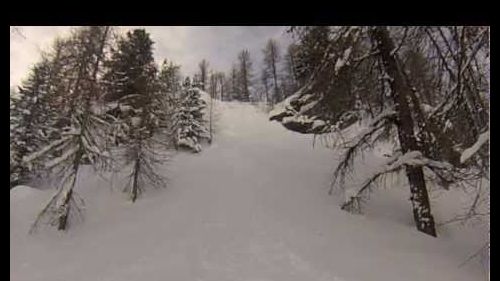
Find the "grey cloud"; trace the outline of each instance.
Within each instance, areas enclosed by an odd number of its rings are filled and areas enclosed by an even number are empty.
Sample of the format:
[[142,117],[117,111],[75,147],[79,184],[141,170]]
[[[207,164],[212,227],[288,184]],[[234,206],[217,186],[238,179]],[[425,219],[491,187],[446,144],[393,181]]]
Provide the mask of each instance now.
[[[283,49],[292,41],[285,33],[286,27],[274,26],[265,27],[261,26],[196,26],[192,27],[182,26],[146,26],[145,28],[150,34],[155,43],[154,48],[155,59],[159,64],[164,58],[181,65],[182,72],[186,75],[192,75],[197,71],[199,62],[203,59],[207,59],[214,70],[227,72],[236,60],[238,52],[244,49],[249,49],[256,73],[260,67],[262,59],[262,49],[269,38],[277,39]],[[11,36],[10,47],[10,82],[11,86],[18,84],[27,74],[31,65],[40,59],[40,49],[47,49],[56,36],[69,33],[70,27],[20,27],[26,39]],[[134,26],[116,28],[120,33],[138,27]]]

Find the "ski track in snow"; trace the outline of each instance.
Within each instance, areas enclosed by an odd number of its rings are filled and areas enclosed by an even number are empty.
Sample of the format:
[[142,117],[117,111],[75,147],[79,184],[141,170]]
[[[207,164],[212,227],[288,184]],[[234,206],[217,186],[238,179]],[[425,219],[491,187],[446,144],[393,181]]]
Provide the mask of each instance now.
[[[325,281],[484,280],[478,266],[458,268],[458,264],[479,244],[428,237],[416,231],[411,224],[406,225],[389,219],[373,221],[366,216],[356,216],[341,211],[337,199],[326,195],[336,155],[329,150],[318,146],[312,148],[312,136],[302,135],[288,131],[276,122],[269,122],[266,114],[253,106],[236,103],[222,103],[220,109],[214,143],[199,154],[178,153],[164,169],[169,179],[168,188],[160,190],[147,190],[135,204],[126,201],[120,190],[119,174],[111,184],[88,172],[79,176],[80,185],[77,190],[87,203],[86,220],[63,234],[43,228],[35,235],[28,236],[27,231],[37,212],[52,192],[20,187],[11,191],[10,271],[12,281],[35,281],[39,280],[64,281],[102,280],[111,281],[143,280],[214,281]],[[409,206],[402,204],[402,213],[410,213]]]

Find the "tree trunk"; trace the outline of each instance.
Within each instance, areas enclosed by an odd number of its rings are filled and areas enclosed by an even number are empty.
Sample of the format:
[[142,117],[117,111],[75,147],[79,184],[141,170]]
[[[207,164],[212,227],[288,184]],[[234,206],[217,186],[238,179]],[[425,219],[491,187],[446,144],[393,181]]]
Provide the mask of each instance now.
[[221,101],[224,101],[224,79],[221,75],[219,81],[219,82],[221,86],[220,91],[220,97]]
[[[74,182],[73,185],[68,192],[64,199],[63,203],[60,208],[62,210],[58,221],[58,230],[63,231],[67,229],[67,223],[70,211],[71,205],[70,207],[71,202],[70,202],[72,197]],[[74,175],[75,179],[76,179],[76,174]]]
[[140,172],[140,157],[138,156],[135,161],[134,168],[134,176],[133,183],[131,191],[131,199],[134,203],[137,198],[139,187],[138,181],[138,177]]
[[208,141],[210,145],[212,142],[213,134],[212,130],[213,114],[213,100],[216,94],[216,79],[213,75],[211,78],[212,86],[210,97],[210,101],[209,118],[209,131],[210,137]]
[[[397,126],[399,139],[401,147],[403,153],[420,149],[415,138],[414,127],[414,123],[408,102],[411,89],[405,84],[403,76],[399,67],[396,55],[392,53],[395,47],[387,29],[384,27],[376,27],[371,30],[371,36],[377,44],[378,49],[380,53],[384,69],[391,79],[390,81],[391,91],[391,96],[395,105],[395,109],[398,114]],[[410,200],[412,204],[414,219],[418,230],[432,236],[436,237],[436,233],[434,221],[431,211],[430,203],[425,181],[422,167],[416,167],[406,166],[406,173],[410,187],[411,196]]]
[[[58,208],[60,213],[58,219],[58,230],[63,231],[67,229],[67,224],[71,209],[71,202],[73,194],[73,190],[75,186],[78,174],[79,167],[83,154],[81,147],[77,153],[73,162],[72,179],[67,191],[63,198],[62,203]],[[80,141],[80,145],[84,145],[81,143]]]
[[281,99],[281,97],[279,93],[277,78],[276,64],[275,59],[275,55],[273,52],[272,57],[272,66],[274,85],[274,97],[275,103],[278,103]]
[[265,92],[266,98],[266,103],[269,105],[274,105],[271,103],[273,102],[269,100],[269,96],[268,89],[267,81],[264,81]]

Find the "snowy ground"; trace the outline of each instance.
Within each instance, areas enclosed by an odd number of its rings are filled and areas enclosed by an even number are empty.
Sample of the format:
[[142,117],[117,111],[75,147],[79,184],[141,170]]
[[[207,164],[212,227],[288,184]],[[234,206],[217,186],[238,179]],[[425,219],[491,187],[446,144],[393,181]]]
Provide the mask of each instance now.
[[[164,280],[189,281],[321,281],[488,280],[480,262],[473,261],[459,268],[460,264],[484,242],[483,229],[440,228],[437,240],[414,230],[406,189],[381,190],[372,197],[365,215],[351,215],[339,209],[340,196],[327,196],[330,178],[337,157],[329,150],[317,145],[313,149],[311,137],[290,132],[277,123],[268,121],[267,115],[251,105],[226,103],[219,106],[218,130],[212,145],[199,154],[178,153],[164,169],[169,178],[169,186],[162,190],[151,190],[133,204],[126,200],[120,189],[119,175],[105,181],[87,170],[77,191],[87,202],[86,220],[64,234],[42,228],[36,235],[27,235],[29,227],[40,207],[50,197],[51,191],[16,186],[10,193],[10,266],[11,280],[22,281],[48,280],[55,281],[105,280],[110,281]],[[437,215],[446,211],[435,208]]]

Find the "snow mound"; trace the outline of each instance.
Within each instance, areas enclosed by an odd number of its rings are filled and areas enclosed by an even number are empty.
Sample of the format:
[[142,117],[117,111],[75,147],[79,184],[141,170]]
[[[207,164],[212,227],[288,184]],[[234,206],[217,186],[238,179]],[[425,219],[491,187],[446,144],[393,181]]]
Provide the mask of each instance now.
[[10,190],[10,195],[11,203],[22,203],[24,199],[25,200],[29,199],[30,197],[37,196],[38,193],[39,195],[41,191],[32,187],[24,185],[19,185],[14,187]]

